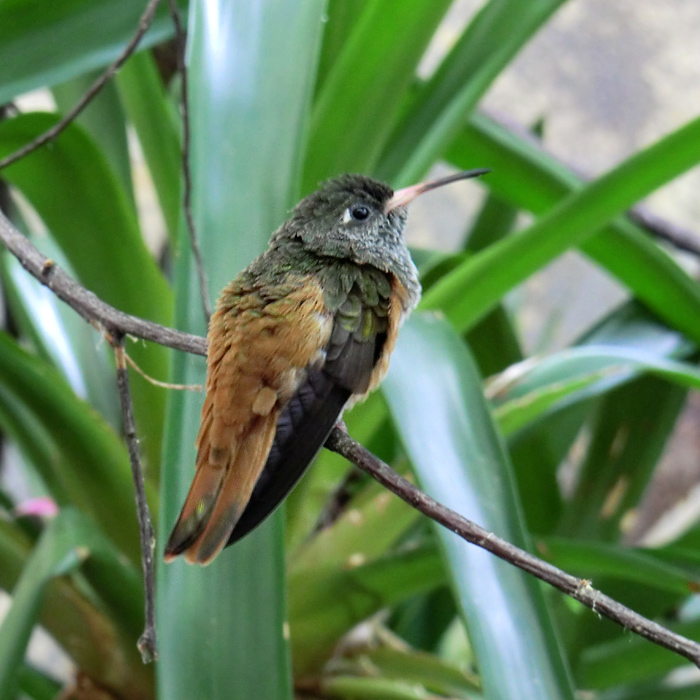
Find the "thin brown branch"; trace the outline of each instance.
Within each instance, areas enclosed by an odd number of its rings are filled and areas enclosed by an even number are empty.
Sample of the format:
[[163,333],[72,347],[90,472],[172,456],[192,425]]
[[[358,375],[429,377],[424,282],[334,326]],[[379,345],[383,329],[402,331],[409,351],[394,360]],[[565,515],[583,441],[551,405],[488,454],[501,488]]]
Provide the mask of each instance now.
[[401,476],[341,430],[335,427],[326,443],[325,447],[340,454],[363,470],[407,503],[465,540],[482,548],[546,582],[600,614],[610,619],[633,632],[688,659],[700,667],[700,644],[681,636],[646,618],[593,588],[587,580],[575,577],[530,554],[500,538],[439,503]]
[[183,207],[192,251],[198,276],[201,300],[206,320],[208,324],[212,312],[210,303],[208,283],[192,209],[191,200],[192,185],[190,161],[190,124],[189,101],[188,72],[185,59],[186,41],[186,35],[177,4],[177,0],[169,0],[169,7],[175,29],[175,40],[177,59],[177,68],[181,82],[181,111],[183,124],[182,137]]
[[158,343],[162,345],[193,354],[206,355],[206,340],[198,336],[178,331],[122,312],[109,305],[78,283],[50,259],[45,256],[0,212],[0,239],[12,254],[14,254],[27,271],[49,288],[59,297],[90,323],[96,322],[106,330],[117,335],[121,333]]
[[117,58],[94,82],[71,110],[55,125],[32,141],[0,161],[0,170],[16,162],[40,147],[56,138],[85,108],[95,97],[108,81],[112,78],[125,62],[133,53],[151,24],[160,0],[149,0],[147,5],[139,20],[136,31],[127,45]]
[[[630,220],[652,236],[663,240],[678,249],[696,256],[700,257],[700,236],[692,231],[669,221],[653,213],[644,204],[638,204],[627,211],[627,215]],[[584,181],[590,181],[591,177],[576,166],[564,161],[546,148],[541,140],[533,132],[506,115],[488,110],[484,110],[483,114],[536,148]]]
[[155,618],[155,583],[154,560],[155,536],[146,495],[143,471],[141,466],[139,445],[133,412],[123,334],[112,339],[115,351],[117,379],[125,438],[131,464],[138,518],[145,593],[145,623],[144,630],[138,641],[138,647],[144,663],[149,663],[157,659],[156,623]]
[[[589,581],[575,577],[512,545],[437,502],[398,474],[340,429],[335,427],[325,446],[338,453],[368,473],[380,483],[415,508],[469,542],[481,547],[555,587],[598,613],[607,617],[635,633],[700,665],[700,645],[653,622],[591,587]],[[0,238],[26,269],[90,322],[97,322],[116,337],[129,334],[187,352],[203,355],[207,352],[205,339],[168,328],[123,313],[110,306],[80,285],[40,252],[0,213]]]

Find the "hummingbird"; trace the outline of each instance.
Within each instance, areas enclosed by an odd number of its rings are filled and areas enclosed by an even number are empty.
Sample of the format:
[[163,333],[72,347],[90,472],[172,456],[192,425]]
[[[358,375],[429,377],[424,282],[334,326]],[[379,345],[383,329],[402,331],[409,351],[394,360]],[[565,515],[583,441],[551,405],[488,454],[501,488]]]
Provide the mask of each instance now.
[[477,168],[395,191],[389,186],[368,176],[348,174],[330,180],[296,205],[287,221],[272,235],[267,249],[222,290],[209,324],[206,391],[197,441],[196,473],[181,512],[164,550],[166,562],[182,554],[189,563],[209,564],[224,546],[234,543],[261,523],[284,500],[317,454],[344,411],[376,388],[386,373],[401,324],[421,298],[418,274],[404,239],[408,203],[423,193],[458,180],[479,176],[489,171]]

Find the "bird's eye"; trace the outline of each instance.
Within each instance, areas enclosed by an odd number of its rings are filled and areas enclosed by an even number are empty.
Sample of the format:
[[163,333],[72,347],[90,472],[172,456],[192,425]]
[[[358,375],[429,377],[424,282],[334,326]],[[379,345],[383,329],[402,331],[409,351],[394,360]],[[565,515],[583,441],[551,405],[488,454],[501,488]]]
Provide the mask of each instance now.
[[370,213],[369,208],[363,205],[355,205],[350,208],[350,213],[352,218],[356,220],[363,220],[367,219]]

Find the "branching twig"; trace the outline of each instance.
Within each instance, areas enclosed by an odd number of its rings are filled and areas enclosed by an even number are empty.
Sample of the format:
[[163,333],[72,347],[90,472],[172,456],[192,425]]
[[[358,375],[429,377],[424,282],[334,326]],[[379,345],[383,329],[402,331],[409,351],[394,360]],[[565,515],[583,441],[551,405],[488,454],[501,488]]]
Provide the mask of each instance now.
[[[591,587],[589,582],[570,575],[501,539],[440,504],[399,475],[346,434],[335,428],[325,445],[372,475],[376,480],[414,507],[468,541],[479,546],[548,583],[633,632],[700,665],[700,645],[651,621]],[[161,326],[123,313],[105,303],[76,282],[43,255],[0,214],[0,238],[31,274],[48,286],[88,321],[97,321],[118,338],[127,333],[177,349],[198,354],[206,354],[206,341],[202,338]]]
[[0,161],[0,170],[19,160],[58,136],[83,110],[94,98],[108,81],[112,78],[134,51],[151,24],[160,0],[150,0],[139,20],[137,29],[128,44],[117,58],[95,81],[71,110],[55,125],[32,141]]
[[140,460],[139,444],[135,425],[124,345],[124,336],[122,334],[112,338],[115,351],[117,380],[124,430],[132,471],[139,526],[145,594],[145,628],[137,643],[144,663],[150,663],[157,658],[155,610],[155,588],[154,561],[155,537],[146,496],[144,478]]
[[162,345],[193,354],[206,355],[206,340],[198,336],[178,331],[122,312],[109,305],[78,283],[50,259],[45,256],[0,212],[0,240],[18,259],[28,272],[45,285],[89,322],[96,322],[109,332],[121,333],[158,343]]
[[700,667],[700,644],[675,633],[633,611],[615,600],[592,588],[589,581],[572,576],[500,538],[439,503],[401,476],[341,430],[335,427],[326,443],[325,447],[340,454],[363,470],[410,505],[467,541],[484,549],[555,587],[593,610],[641,636],[686,658]]
[[176,0],[169,0],[169,7],[175,28],[175,39],[177,59],[177,67],[181,81],[181,111],[183,123],[182,136],[183,207],[191,246],[199,281],[201,300],[207,324],[212,313],[209,297],[208,283],[191,206],[191,197],[192,187],[190,161],[190,127],[188,74],[185,57],[186,37]]

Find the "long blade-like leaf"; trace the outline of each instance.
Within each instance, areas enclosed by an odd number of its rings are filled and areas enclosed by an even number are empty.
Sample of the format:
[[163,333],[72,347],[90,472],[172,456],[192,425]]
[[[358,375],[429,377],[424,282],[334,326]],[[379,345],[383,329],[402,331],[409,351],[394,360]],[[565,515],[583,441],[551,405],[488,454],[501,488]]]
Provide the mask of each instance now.
[[174,110],[169,102],[155,62],[149,52],[142,52],[132,57],[117,74],[116,83],[129,120],[134,126],[153,180],[171,243],[176,246],[180,218],[181,190],[180,174],[181,170],[180,143]]
[[[383,388],[421,485],[436,499],[518,545],[526,542],[508,459],[481,392],[479,375],[462,341],[445,322],[432,316],[414,316],[404,328]],[[563,658],[539,586],[532,578],[453,535],[443,528],[438,529],[452,576],[453,586],[463,612],[481,672],[486,698],[507,699],[571,698],[573,694]],[[505,663],[509,673],[502,672]]]
[[13,603],[7,615],[0,626],[0,700],[10,700],[15,697],[17,673],[24,655],[31,631],[38,617],[45,586],[53,577],[65,574],[79,566],[84,554],[80,552],[76,539],[66,524],[71,521],[68,513],[61,514],[49,525],[31,556],[13,593]]
[[[137,625],[141,626],[143,615],[140,575],[137,568],[130,566],[97,528],[93,521],[72,509],[65,509],[48,529],[37,548],[33,547],[16,525],[0,519],[0,587],[17,592],[24,588],[17,615],[28,624],[33,614],[33,605],[39,595],[44,598],[40,620],[42,624],[89,677],[119,697],[147,700],[153,698],[153,668],[143,664],[136,649]],[[52,561],[60,564],[61,550],[66,553],[66,548],[78,550],[83,561],[81,573],[86,574],[76,581],[63,577],[48,582],[42,579]],[[0,645],[13,643],[2,631]],[[7,657],[7,645],[0,657],[0,666]]]
[[92,515],[104,530],[123,551],[138,560],[139,547],[130,470],[127,453],[119,438],[97,415],[87,404],[78,398],[63,380],[50,366],[27,353],[5,334],[0,333],[0,383],[33,414],[60,449],[65,460],[60,463],[67,468],[55,477],[61,484],[63,490],[81,510]]
[[[114,83],[108,83],[90,103],[86,109],[76,118],[76,123],[81,124],[101,147],[132,204],[134,195],[128,147],[126,127],[123,110]],[[59,113],[66,114],[78,101],[98,77],[96,73],[90,72],[54,87],[52,93]]]
[[346,172],[370,172],[395,120],[407,88],[414,77],[417,65],[437,25],[450,3],[446,0],[432,0],[425,2],[397,3],[393,0],[371,0],[365,4],[362,13],[328,75],[314,105],[303,187],[305,193],[314,189],[320,180]]
[[[41,148],[3,171],[3,177],[20,189],[35,208],[70,261],[81,282],[103,299],[124,311],[161,323],[170,324],[172,316],[172,293],[143,240],[132,205],[99,147],[80,126],[73,124],[48,148]],[[144,435],[143,450],[154,473],[159,463],[165,393],[142,378],[134,377],[133,394],[137,421]],[[56,123],[56,115],[33,112],[0,123],[0,154],[7,154]],[[129,347],[129,353],[146,373],[157,378],[166,376],[168,364],[168,350],[162,346],[137,344]]]
[[347,566],[341,569],[334,567],[311,568],[290,578],[290,621],[295,671],[300,675],[318,670],[342,636],[357,624],[382,608],[393,605],[413,595],[431,589],[444,582],[444,570],[437,549],[426,547],[384,557],[358,567]]
[[[0,104],[4,104],[17,96],[30,90],[68,80],[89,70],[102,67],[117,57],[133,34],[139,17],[146,7],[146,0],[122,0],[118,3],[108,0],[65,0],[61,2],[37,3],[32,0],[17,0],[0,3]],[[143,40],[142,46],[152,45],[169,37],[174,32],[164,2],[159,9],[151,28]]]
[[531,37],[562,4],[565,0],[531,0],[525,3],[518,0],[490,0],[478,13],[434,76],[422,86],[406,111],[405,117],[392,135],[379,167],[379,175],[399,188],[417,181],[435,160],[439,158],[458,132],[466,117],[495,78]]
[[568,198],[525,231],[499,242],[480,254],[468,260],[434,286],[424,298],[423,309],[442,308],[457,328],[468,328],[486,313],[504,293],[570,247],[579,245],[612,219],[648,194],[693,166],[700,160],[700,117],[645,149]]
[[[537,362],[524,361],[521,376],[510,385],[508,393],[510,398],[502,402],[495,413],[505,434],[511,434],[552,411],[605,392],[644,372],[683,386],[700,390],[700,370],[688,364],[674,361],[635,349],[600,345],[587,345],[582,347],[567,349]],[[509,369],[516,375],[518,367],[514,366]]]
[[[303,137],[311,97],[324,2],[283,0],[277,2],[204,0],[193,3],[190,35],[192,134],[195,215],[199,226],[201,245],[211,284],[210,294],[216,292],[259,252],[297,195]],[[292,696],[288,644],[284,635],[285,603],[282,513],[277,514],[203,570],[176,562],[160,569],[158,614],[160,646],[159,691],[170,700],[195,698],[286,700]],[[172,396],[171,401],[163,486],[161,532],[166,534],[176,517],[193,474],[195,434],[198,426],[201,397]],[[202,333],[203,322],[195,275],[183,247],[177,278],[177,313],[179,326]],[[201,380],[202,362],[178,357],[175,381]]]
[[[447,159],[459,167],[468,168],[474,162],[488,165],[493,171],[483,181],[492,191],[512,203],[540,216],[584,185],[583,181],[527,140],[517,136],[484,116],[476,114],[446,152]],[[700,286],[646,234],[630,222],[621,218],[613,221],[599,232],[581,243],[580,249],[621,281],[641,300],[670,324],[680,329],[700,343],[700,327],[697,322],[700,311]]]

